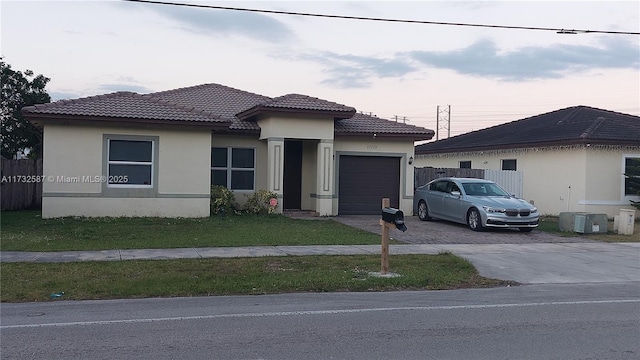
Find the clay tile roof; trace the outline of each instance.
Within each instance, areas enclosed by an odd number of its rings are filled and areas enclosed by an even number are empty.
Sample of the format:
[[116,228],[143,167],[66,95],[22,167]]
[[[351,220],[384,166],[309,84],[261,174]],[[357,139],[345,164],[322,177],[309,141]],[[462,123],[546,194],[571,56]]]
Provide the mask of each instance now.
[[269,97],[218,84],[210,83],[200,85],[153,93],[144,96],[171,101],[177,103],[186,104],[209,111],[231,122],[229,130],[233,132],[259,132],[260,128],[255,122],[242,120],[236,117],[236,114],[242,111],[264,102],[272,100]]
[[217,84],[204,84],[196,86],[187,87],[144,95],[146,97],[156,98],[205,110],[209,112],[230,120],[235,118],[235,114],[261,103],[272,100],[271,98],[261,95],[248,92]]
[[358,113],[348,119],[337,120],[335,123],[335,131],[336,135],[348,136],[349,135],[376,134],[376,137],[405,137],[412,138],[416,141],[423,140],[428,140],[433,137],[434,131],[429,129],[394,121],[384,119],[360,113]]
[[278,97],[259,103],[236,114],[237,118],[242,119],[249,119],[260,113],[267,112],[307,113],[320,113],[333,116],[338,119],[352,117],[356,110],[354,108],[333,102],[317,98],[299,94],[289,94]]
[[59,115],[98,118],[112,118],[179,121],[224,123],[228,121],[212,113],[192,107],[152,98],[131,92],[116,92],[113,93],[70,100],[64,100],[51,103],[25,107],[21,111],[27,116],[45,115],[54,116]]
[[270,108],[279,108],[304,109],[326,111],[338,111],[351,112],[356,113],[354,108],[333,102],[317,98],[299,94],[288,94],[286,95],[274,98],[270,101],[263,103],[262,106]]
[[561,145],[588,144],[640,145],[640,117],[611,111],[584,106],[575,106],[499,125],[434,142],[416,146],[416,154],[424,154],[467,151]]
[[72,118],[96,120],[123,121],[147,121],[152,120],[172,123],[189,122],[193,124],[215,124],[216,131],[223,131],[243,133],[260,133],[260,128],[253,117],[266,113],[285,113],[329,116],[336,120],[335,129],[337,135],[368,135],[408,137],[418,140],[429,140],[433,135],[433,131],[427,129],[356,113],[355,108],[325,100],[300,94],[290,94],[273,98],[217,84],[204,84],[142,95],[131,92],[119,92],[108,94],[27,107],[22,112],[32,121],[44,118]]

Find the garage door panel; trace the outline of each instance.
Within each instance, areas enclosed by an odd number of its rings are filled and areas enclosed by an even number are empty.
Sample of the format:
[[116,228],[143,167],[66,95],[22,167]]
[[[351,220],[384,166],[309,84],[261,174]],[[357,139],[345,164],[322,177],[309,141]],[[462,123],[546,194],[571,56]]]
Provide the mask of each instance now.
[[399,207],[400,162],[400,158],[396,157],[360,156],[344,156],[340,156],[339,182],[339,214],[345,215],[358,214],[380,214],[381,204],[381,198],[390,198],[391,207]]

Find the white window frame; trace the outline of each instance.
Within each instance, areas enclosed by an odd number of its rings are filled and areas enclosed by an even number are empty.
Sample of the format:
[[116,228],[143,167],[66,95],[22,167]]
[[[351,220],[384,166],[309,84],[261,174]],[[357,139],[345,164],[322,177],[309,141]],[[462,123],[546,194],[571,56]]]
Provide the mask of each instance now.
[[[102,174],[103,178],[102,183],[102,196],[113,197],[138,197],[142,198],[149,197],[158,197],[158,172],[160,141],[159,136],[139,135],[107,134],[103,134],[103,141]],[[110,162],[109,155],[110,145],[112,140],[131,141],[148,141],[152,142],[151,178],[151,184],[138,184],[134,185],[130,184],[109,184],[109,163],[118,163],[122,164],[126,162]],[[131,162],[137,164],[141,162]]]
[[[227,167],[211,167],[210,171],[217,170],[226,170],[226,187],[230,190],[237,192],[254,192],[256,187],[256,171],[257,151],[255,147],[236,147],[212,146],[212,149],[217,148],[223,148],[227,149]],[[232,179],[232,175],[234,171],[253,172],[253,180],[251,189],[231,189]],[[233,162],[233,149],[240,150],[253,150],[253,163],[251,168],[238,168],[232,166]]]
[[[500,169],[504,171],[517,171],[518,166],[518,162],[517,158],[510,158],[508,159],[501,159],[501,167]],[[504,169],[504,162],[507,161],[514,161],[515,163],[515,169],[507,170]]]
[[626,195],[625,173],[626,167],[626,159],[631,158],[640,159],[640,154],[623,154],[621,162],[621,190],[620,192],[622,201],[627,202],[630,200],[636,201],[640,201],[640,195]]
[[[153,139],[132,139],[112,138],[108,138],[107,141],[107,180],[106,178],[107,187],[112,188],[152,188],[155,186],[154,175],[155,166],[154,161],[156,149],[155,142]],[[147,162],[133,161],[122,161],[112,160],[108,157],[110,156],[111,141],[150,142],[151,144],[151,161]],[[129,165],[150,166],[150,184],[143,184],[111,183],[111,174],[109,173],[110,165]]]

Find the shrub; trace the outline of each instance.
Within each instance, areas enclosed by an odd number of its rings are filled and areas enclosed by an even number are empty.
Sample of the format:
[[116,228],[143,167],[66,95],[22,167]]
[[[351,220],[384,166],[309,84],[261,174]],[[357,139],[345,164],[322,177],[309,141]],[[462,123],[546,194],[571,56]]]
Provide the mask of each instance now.
[[238,204],[236,202],[234,194],[230,190],[223,186],[213,185],[211,188],[211,214],[216,215],[221,215],[237,213]]
[[[274,213],[277,207],[277,194],[273,192],[265,190],[259,190],[247,198],[247,201],[244,207],[244,210],[249,213],[258,214],[270,214]],[[276,203],[274,206],[271,199],[276,199]]]

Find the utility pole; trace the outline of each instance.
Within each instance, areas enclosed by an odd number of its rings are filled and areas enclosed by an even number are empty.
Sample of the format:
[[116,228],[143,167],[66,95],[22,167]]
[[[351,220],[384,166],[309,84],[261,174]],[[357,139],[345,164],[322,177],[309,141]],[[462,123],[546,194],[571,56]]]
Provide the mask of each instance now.
[[[406,121],[410,121],[406,116],[402,116],[402,120],[405,125],[408,122]],[[394,117],[395,119],[396,124],[399,120],[399,116],[397,115],[396,115]]]
[[[439,131],[441,128],[447,130],[447,138],[451,137],[450,136],[450,124],[451,110],[451,106],[447,104],[447,107],[441,110],[441,106],[437,106],[436,130],[436,141],[439,140]],[[441,122],[443,123],[441,126]]]

